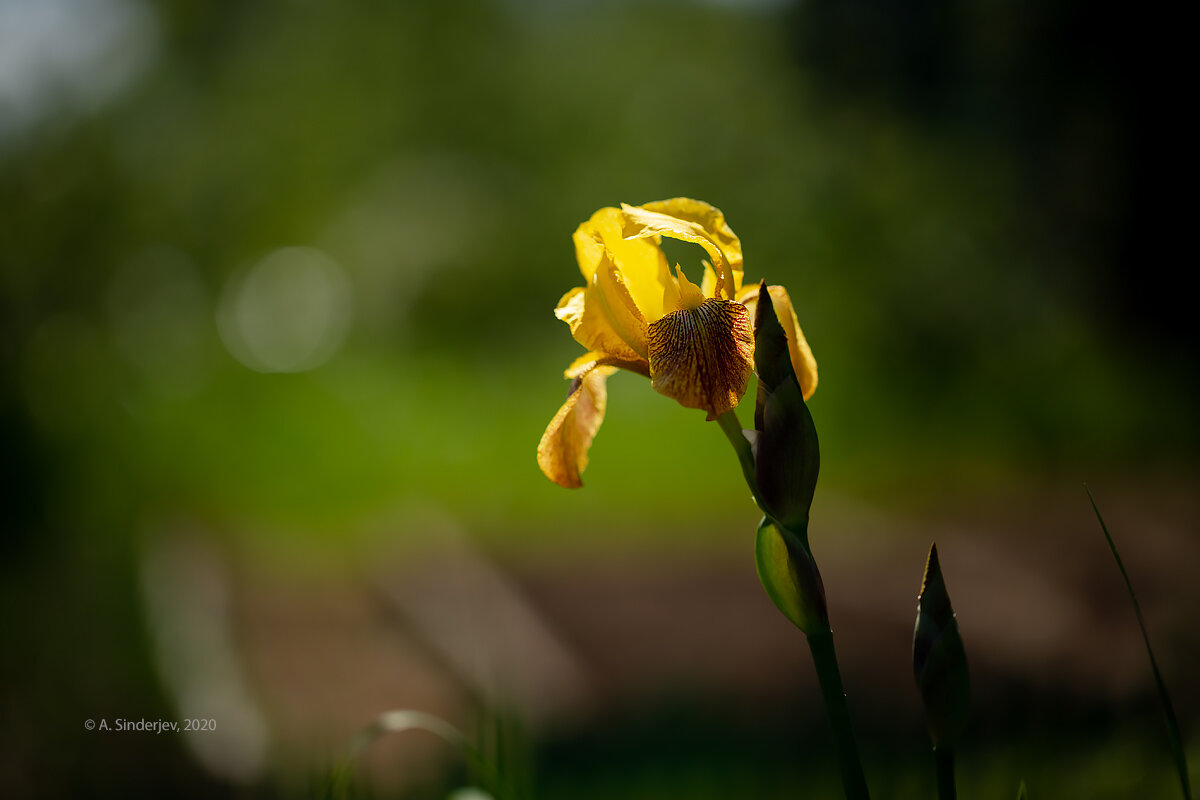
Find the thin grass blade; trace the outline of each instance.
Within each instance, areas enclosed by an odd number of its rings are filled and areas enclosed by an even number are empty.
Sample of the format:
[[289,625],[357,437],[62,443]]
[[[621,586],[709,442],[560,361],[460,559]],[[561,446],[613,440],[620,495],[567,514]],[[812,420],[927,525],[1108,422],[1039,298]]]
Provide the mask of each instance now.
[[1178,772],[1184,800],[1191,800],[1191,790],[1186,759],[1180,730],[1168,691],[1153,653],[1148,632],[1139,603],[1127,572],[1117,548],[1093,496],[1086,484],[1084,487],[1122,577],[1131,600],[1135,615],[1143,637],[1163,711],[1171,756]]

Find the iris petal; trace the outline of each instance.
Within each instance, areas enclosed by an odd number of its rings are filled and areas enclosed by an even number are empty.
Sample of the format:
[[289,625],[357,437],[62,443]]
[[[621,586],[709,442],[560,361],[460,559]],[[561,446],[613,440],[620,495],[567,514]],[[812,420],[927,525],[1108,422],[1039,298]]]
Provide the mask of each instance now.
[[577,359],[563,374],[573,380],[567,398],[547,427],[538,445],[537,458],[540,469],[552,481],[567,488],[577,488],[582,486],[581,474],[588,464],[588,451],[605,415],[607,398],[606,379],[620,367],[648,375],[648,367],[643,361],[624,362],[601,353],[591,352]]
[[708,299],[695,308],[671,312],[649,326],[649,366],[653,387],[686,407],[706,410],[709,421],[736,407],[745,392],[753,367],[754,342],[751,318],[744,305],[731,301]]
[[675,198],[668,200],[653,202],[637,208],[622,204],[623,232],[625,239],[636,240],[652,237],[665,236],[698,244],[704,248],[715,267],[719,292],[712,296],[732,300],[741,284],[743,258],[739,239],[728,226],[721,211],[704,202],[687,198]]
[[568,324],[575,339],[590,350],[603,352],[628,360],[646,359],[647,355],[646,344],[646,321],[633,299],[621,275],[610,260],[604,259],[598,266],[589,286],[572,289],[561,298],[554,314]]
[[584,278],[591,284],[604,264],[612,264],[616,266],[633,301],[647,321],[654,321],[663,315],[662,301],[665,282],[669,283],[671,278],[667,261],[656,241],[649,239],[625,239],[622,230],[623,220],[620,209],[610,207],[600,209],[586,222],[580,225],[573,236],[577,260]]

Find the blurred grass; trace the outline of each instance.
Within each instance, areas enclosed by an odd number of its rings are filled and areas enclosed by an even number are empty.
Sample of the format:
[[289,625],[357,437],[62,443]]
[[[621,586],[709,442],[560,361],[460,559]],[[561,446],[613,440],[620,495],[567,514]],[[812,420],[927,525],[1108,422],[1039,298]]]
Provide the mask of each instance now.
[[[522,779],[533,783],[536,797],[553,798],[659,800],[684,796],[701,800],[747,796],[769,800],[795,797],[834,798],[842,795],[839,779],[828,767],[831,754],[824,721],[813,708],[788,715],[780,708],[750,723],[735,710],[717,711],[704,699],[665,695],[659,704],[541,742],[532,772],[522,765]],[[1089,721],[1061,707],[1063,725],[1048,723],[1025,735],[1006,729],[977,732],[964,748],[956,777],[963,796],[999,798],[1014,796],[1023,780],[1036,797],[1084,797],[1107,800],[1136,797],[1154,800],[1178,797],[1178,786],[1169,761],[1155,746],[1151,720],[1121,721],[1118,730],[1106,727],[1120,716]],[[931,797],[935,794],[934,772],[925,734],[915,727],[908,731],[868,724],[861,739],[871,797],[890,800]],[[401,793],[410,800],[442,800],[453,787],[466,784],[468,771],[464,763],[450,766],[443,781]],[[353,780],[339,782],[348,798],[382,796],[367,783]],[[315,775],[310,784],[315,796],[327,797],[335,782]],[[493,761],[504,779],[507,764]]]

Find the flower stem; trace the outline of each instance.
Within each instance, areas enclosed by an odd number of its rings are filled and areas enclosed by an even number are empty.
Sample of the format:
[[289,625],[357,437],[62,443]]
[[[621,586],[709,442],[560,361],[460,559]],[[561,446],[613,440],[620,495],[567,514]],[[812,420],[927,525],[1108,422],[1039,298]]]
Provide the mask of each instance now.
[[[847,800],[869,800],[869,794],[852,728],[844,686],[837,661],[832,632],[824,615],[823,589],[821,589],[822,624],[819,629],[805,632],[818,677],[820,687],[833,735],[835,751]],[[746,437],[734,412],[730,410],[717,418],[721,428],[737,454],[747,484],[756,502],[772,524],[784,529],[763,502],[757,487],[754,449]],[[807,549],[807,535],[799,537]],[[815,561],[811,563],[815,571]]]
[[758,493],[755,477],[755,459],[752,447],[745,435],[735,412],[731,410],[720,415],[717,420],[723,432],[733,447],[740,463],[745,480],[760,507],[763,507]]
[[957,800],[956,787],[954,771],[954,747],[946,746],[939,747],[935,746],[933,750],[936,769],[938,800]]
[[839,765],[846,800],[867,800],[869,794],[852,728],[848,706],[834,647],[832,630],[828,629],[807,634],[807,639],[816,669],[823,698],[833,735],[835,752]]
[[742,470],[745,481],[756,503],[763,512],[774,521],[773,516],[760,495],[755,475],[755,454],[750,442],[747,438],[734,411],[730,410],[719,416],[717,420],[723,432],[735,450]]

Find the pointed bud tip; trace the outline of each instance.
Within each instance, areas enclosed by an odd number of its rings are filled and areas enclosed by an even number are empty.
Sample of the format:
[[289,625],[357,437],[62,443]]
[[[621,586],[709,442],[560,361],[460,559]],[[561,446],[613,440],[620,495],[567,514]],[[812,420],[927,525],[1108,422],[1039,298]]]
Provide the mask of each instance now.
[[920,591],[919,597],[924,595],[930,582],[931,577],[937,576],[940,577],[940,566],[938,558],[936,542],[933,542],[928,553]]
[[778,317],[765,280],[760,283],[759,291],[755,304],[754,325],[755,349],[755,364],[759,378],[769,390],[774,390],[790,376],[795,376],[794,368],[792,364],[786,334]]
[[913,642],[914,675],[926,714],[931,736],[935,745],[952,745],[964,728],[969,704],[969,675],[964,648],[950,600],[934,543],[930,548],[918,602],[918,609]]
[[936,544],[934,542],[930,548],[918,598],[918,612],[930,618],[940,627],[947,626],[953,618],[954,614],[939,559]]

